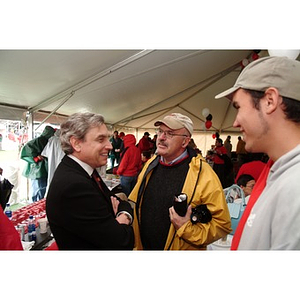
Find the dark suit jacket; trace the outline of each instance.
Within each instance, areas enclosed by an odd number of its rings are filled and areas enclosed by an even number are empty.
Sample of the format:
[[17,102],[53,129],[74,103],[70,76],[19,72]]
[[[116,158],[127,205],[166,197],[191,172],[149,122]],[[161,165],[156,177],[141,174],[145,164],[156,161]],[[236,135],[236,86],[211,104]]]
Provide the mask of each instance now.
[[103,194],[97,184],[77,162],[67,156],[65,156],[56,170],[48,191],[46,202],[46,210],[51,230],[53,234],[59,249],[66,250],[132,250],[134,243],[133,231],[132,227],[124,224],[120,224],[116,221],[112,206],[110,199],[110,192],[106,186]]

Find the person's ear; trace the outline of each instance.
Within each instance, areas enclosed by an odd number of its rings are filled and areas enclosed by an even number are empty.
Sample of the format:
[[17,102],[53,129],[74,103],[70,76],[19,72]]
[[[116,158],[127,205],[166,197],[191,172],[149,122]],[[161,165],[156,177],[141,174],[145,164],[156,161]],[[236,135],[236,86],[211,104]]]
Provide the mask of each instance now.
[[70,142],[73,148],[76,152],[80,152],[81,148],[81,144],[80,140],[79,140],[73,136],[70,138]]
[[274,112],[278,107],[282,101],[282,97],[281,97],[277,88],[269,87],[265,92],[264,103],[264,107],[267,114],[270,114]]
[[189,143],[190,139],[191,138],[187,137],[185,138],[184,139],[184,140],[182,144],[182,147],[186,147]]

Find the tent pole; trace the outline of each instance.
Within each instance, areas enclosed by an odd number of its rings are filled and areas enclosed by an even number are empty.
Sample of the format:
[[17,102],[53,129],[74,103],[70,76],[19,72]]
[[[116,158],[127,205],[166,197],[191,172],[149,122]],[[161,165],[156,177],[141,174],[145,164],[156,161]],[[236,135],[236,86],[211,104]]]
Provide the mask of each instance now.
[[58,109],[72,97],[75,93],[73,90],[70,95],[59,104],[45,119],[37,126],[36,131],[43,123],[44,125],[45,121],[49,119]]
[[27,111],[26,116],[26,125],[28,133],[28,140],[32,140],[34,136],[34,131],[33,120],[33,116],[31,112]]
[[[32,140],[34,137],[34,132],[33,115],[28,111],[27,110],[26,117],[26,124],[28,136],[28,141]],[[26,198],[27,202],[29,200],[30,190],[29,181],[30,181],[27,177],[26,179]]]
[[226,119],[229,112],[229,110],[231,106],[231,102],[229,102],[227,107],[226,112],[220,126],[220,130],[222,130],[223,125]]

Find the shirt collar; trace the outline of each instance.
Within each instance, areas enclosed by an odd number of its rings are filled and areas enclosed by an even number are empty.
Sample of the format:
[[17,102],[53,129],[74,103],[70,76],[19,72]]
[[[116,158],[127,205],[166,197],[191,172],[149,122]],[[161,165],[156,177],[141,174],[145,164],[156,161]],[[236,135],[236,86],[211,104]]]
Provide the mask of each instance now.
[[69,154],[68,157],[69,157],[78,163],[89,175],[89,176],[93,176],[92,175],[94,169],[91,166],[84,162],[78,159],[78,158],[71,154]]
[[164,162],[164,159],[161,155],[160,160],[163,164],[169,165],[172,165],[179,161],[180,161],[187,156],[188,156],[188,152],[186,148],[185,151],[179,156],[173,160],[171,162],[167,163]]

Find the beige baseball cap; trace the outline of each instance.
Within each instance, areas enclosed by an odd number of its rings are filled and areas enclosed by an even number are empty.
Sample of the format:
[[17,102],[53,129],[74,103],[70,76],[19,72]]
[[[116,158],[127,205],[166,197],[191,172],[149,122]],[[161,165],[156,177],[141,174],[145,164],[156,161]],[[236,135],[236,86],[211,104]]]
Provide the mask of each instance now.
[[162,124],[164,124],[171,129],[175,130],[179,129],[184,128],[186,128],[189,132],[191,136],[193,133],[193,124],[192,120],[188,117],[179,113],[173,113],[171,114],[166,116],[161,120],[157,120],[154,124],[154,126],[159,126]]
[[265,91],[268,87],[273,87],[277,88],[281,96],[300,101],[300,62],[286,57],[269,56],[254,61],[245,67],[237,79],[233,87],[215,96],[216,99],[226,97],[231,100],[234,92],[240,88],[258,91]]

